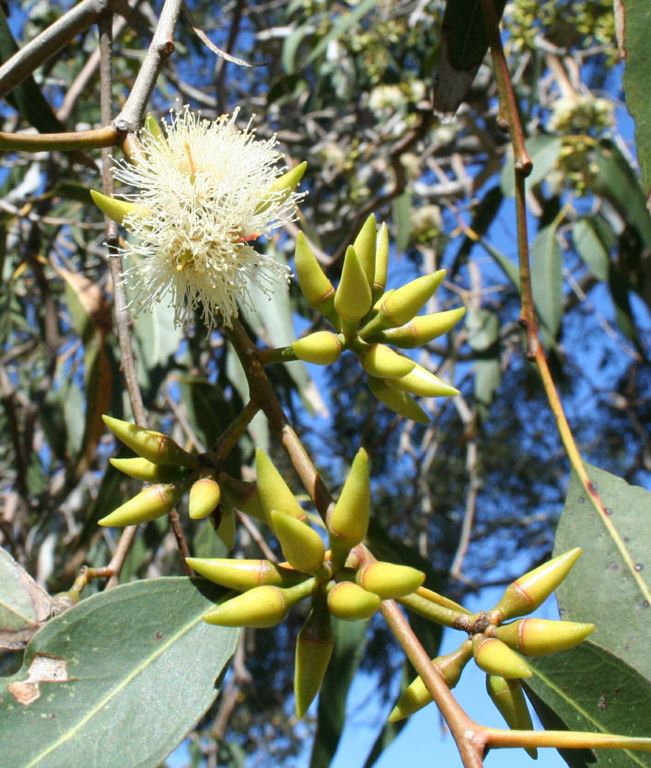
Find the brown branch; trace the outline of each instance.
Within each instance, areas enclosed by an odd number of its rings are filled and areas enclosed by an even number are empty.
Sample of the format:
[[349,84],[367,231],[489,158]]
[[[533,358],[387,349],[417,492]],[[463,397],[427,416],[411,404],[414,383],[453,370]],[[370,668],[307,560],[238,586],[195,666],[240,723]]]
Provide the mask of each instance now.
[[0,132],[0,151],[21,151],[30,152],[53,151],[68,151],[110,147],[118,144],[122,141],[124,133],[113,126],[109,125],[85,131],[81,131],[54,133],[14,133]]
[[62,49],[78,34],[92,25],[102,13],[114,4],[113,0],[82,0],[13,55],[0,68],[0,98],[4,98],[11,90],[22,82],[36,69],[48,59]]

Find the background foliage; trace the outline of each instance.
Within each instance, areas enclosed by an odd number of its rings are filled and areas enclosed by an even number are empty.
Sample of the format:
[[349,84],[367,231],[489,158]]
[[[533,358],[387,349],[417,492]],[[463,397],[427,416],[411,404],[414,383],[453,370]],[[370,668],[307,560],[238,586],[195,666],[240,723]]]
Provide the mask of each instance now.
[[[240,105],[242,122],[252,119],[262,137],[275,131],[289,162],[309,161],[299,222],[260,247],[289,262],[296,228],[302,228],[319,249],[322,262],[337,278],[343,252],[369,211],[388,222],[395,242],[393,281],[444,266],[449,272],[432,310],[467,304],[466,324],[422,350],[423,362],[457,384],[463,394],[452,401],[428,402],[433,422],[427,427],[400,420],[371,397],[360,371],[345,357],[328,370],[307,370],[300,362],[270,369],[274,383],[334,489],[361,441],[372,457],[375,482],[371,550],[427,569],[428,584],[457,599],[488,584],[500,584],[551,553],[555,523],[565,498],[568,467],[535,372],[522,353],[509,141],[499,126],[494,81],[483,63],[466,100],[454,116],[433,117],[431,105],[435,66],[441,51],[444,2],[428,2],[228,2],[221,4],[190,1],[177,31],[177,54],[162,73],[152,107],[160,117],[175,103],[189,103],[209,118]],[[622,103],[622,78],[611,3],[514,0],[504,9],[505,40],[535,166],[528,188],[535,298],[551,363],[582,451],[591,462],[636,484],[648,482],[651,467],[649,334],[651,221],[633,159],[631,122]],[[68,588],[82,563],[100,566],[108,562],[116,538],[95,523],[138,488],[106,464],[116,448],[101,426],[100,413],[130,417],[119,371],[119,350],[110,315],[111,287],[105,260],[103,219],[89,203],[87,188],[98,184],[97,154],[4,154],[0,211],[0,543],[52,593]],[[160,305],[133,324],[140,383],[151,422],[194,450],[209,447],[247,398],[245,378],[232,350],[217,333],[173,327],[171,310]],[[191,736],[196,765],[253,753],[287,764],[314,723],[297,726],[290,716],[291,668],[286,635],[297,632],[300,616],[272,632],[247,632],[225,698],[208,711]],[[0,109],[4,129],[60,130],[99,124],[97,33],[89,29],[16,89]],[[341,720],[347,687],[358,665],[376,672],[384,696],[394,695],[400,670],[386,629],[372,623],[361,655],[361,628],[340,627],[340,647],[327,681],[341,709],[321,712],[313,765],[326,765],[336,746],[325,717]],[[137,0],[114,23],[114,98],[116,111],[124,100],[151,36],[159,8]],[[159,520],[146,526],[129,556],[120,581],[180,574],[179,557],[167,525]],[[261,344],[282,345],[315,319],[295,289],[245,315]],[[0,56],[2,60],[58,17],[68,3],[23,2],[0,15]],[[280,468],[287,463],[258,416],[230,468],[247,478],[254,444],[269,450]],[[223,551],[208,522],[186,529],[195,556],[220,555]],[[194,25],[220,46],[253,66],[226,64],[193,33]],[[241,526],[235,552],[246,556],[259,554],[256,530]],[[434,656],[439,634],[431,629],[422,639]],[[630,68],[632,94],[642,75]],[[0,657],[8,669],[16,655]]]

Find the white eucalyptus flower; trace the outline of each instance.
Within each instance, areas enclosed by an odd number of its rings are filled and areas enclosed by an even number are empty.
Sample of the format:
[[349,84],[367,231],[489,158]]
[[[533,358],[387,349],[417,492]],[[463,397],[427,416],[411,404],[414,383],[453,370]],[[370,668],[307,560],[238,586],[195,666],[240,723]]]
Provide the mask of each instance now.
[[136,257],[125,274],[136,313],[167,297],[175,309],[175,322],[180,325],[194,309],[200,309],[204,321],[210,329],[219,323],[229,327],[238,313],[237,302],[250,303],[248,291],[251,282],[267,294],[277,281],[288,281],[289,270],[271,257],[255,250],[249,243],[294,217],[296,204],[300,197],[294,190],[304,170],[305,163],[282,176],[275,138],[258,140],[249,125],[240,131],[235,124],[237,111],[213,121],[205,120],[186,107],[171,113],[172,118],[164,134],[151,118],[139,135],[144,154],[134,163],[117,161],[114,173],[116,179],[137,189],[137,193],[122,195],[129,204],[94,194],[95,200],[108,215],[117,218],[107,208],[122,206],[121,222],[131,236],[122,252],[127,257]]

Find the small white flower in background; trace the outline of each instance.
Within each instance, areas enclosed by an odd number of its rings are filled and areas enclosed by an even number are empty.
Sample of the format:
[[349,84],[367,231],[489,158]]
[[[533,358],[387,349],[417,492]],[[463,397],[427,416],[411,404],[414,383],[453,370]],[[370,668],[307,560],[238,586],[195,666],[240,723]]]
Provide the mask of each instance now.
[[132,236],[122,252],[127,257],[136,256],[139,260],[125,272],[135,313],[151,307],[152,303],[168,298],[175,309],[175,323],[183,323],[193,309],[200,309],[204,321],[210,329],[220,322],[229,327],[238,313],[237,302],[250,303],[248,289],[251,282],[267,293],[277,281],[289,281],[289,270],[271,257],[256,251],[249,243],[295,217],[295,206],[301,196],[293,191],[303,173],[304,165],[281,177],[280,155],[275,148],[275,138],[258,141],[252,128],[238,129],[235,124],[237,112],[209,122],[185,107],[172,113],[164,135],[151,120],[139,134],[144,154],[133,164],[119,160],[114,170],[115,179],[138,189],[137,193],[122,195],[138,208],[93,193],[94,199],[108,215],[117,218],[108,208],[113,204],[125,208],[119,219]]

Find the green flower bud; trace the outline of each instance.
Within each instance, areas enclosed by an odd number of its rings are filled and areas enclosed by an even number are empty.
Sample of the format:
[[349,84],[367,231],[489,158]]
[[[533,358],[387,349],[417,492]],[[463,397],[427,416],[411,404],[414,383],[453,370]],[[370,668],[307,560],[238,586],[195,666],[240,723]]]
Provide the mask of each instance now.
[[531,618],[514,622],[500,627],[495,630],[495,636],[506,644],[525,655],[534,657],[569,649],[581,643],[595,628],[594,624],[563,621],[556,621]]
[[289,488],[267,455],[262,449],[258,448],[256,454],[257,489],[267,520],[272,509],[276,509],[301,520],[305,518],[305,513]]
[[328,517],[327,524],[330,535],[330,541],[333,552],[333,558],[337,566],[343,565],[348,551],[358,544],[365,538],[368,528],[371,503],[369,461],[366,451],[360,447],[354,459],[338,500]]
[[[516,730],[533,730],[533,725],[520,682],[516,680],[511,680],[496,676],[486,676],[486,689],[491,699],[510,728]],[[537,749],[525,749],[532,759],[537,759]]]
[[374,593],[383,599],[393,599],[409,595],[421,586],[425,579],[425,574],[413,567],[386,562],[378,561],[365,565],[356,572],[356,582],[366,590]]
[[[433,700],[421,677],[417,677],[402,693],[388,719],[393,724],[413,714],[421,709]],[[431,660],[435,668],[444,679],[450,689],[454,688],[458,682],[465,666],[472,655],[472,641],[466,640],[455,652]]]
[[144,129],[150,136],[153,139],[160,142],[165,142],[166,138],[158,121],[154,115],[150,111],[146,115],[144,122]]
[[256,206],[255,213],[258,214],[266,211],[274,200],[281,199],[285,199],[297,187],[301,180],[307,167],[307,163],[304,161],[288,171],[276,179],[269,188],[262,201]]
[[381,379],[369,377],[368,382],[370,388],[375,397],[392,410],[402,416],[417,422],[425,424],[429,423],[429,418],[427,414],[416,402],[410,395],[405,392],[394,389]]
[[565,578],[583,551],[581,548],[575,548],[563,554],[558,556],[527,573],[508,586],[499,602],[493,610],[501,621],[530,613],[540,606],[544,601],[559,585]]
[[371,335],[389,327],[401,326],[410,321],[432,296],[441,283],[445,275],[445,270],[440,270],[434,273],[422,276],[393,291],[390,295],[385,295],[384,299],[380,304],[378,314],[365,325],[360,331],[360,335],[366,338]]
[[155,519],[169,512],[183,495],[184,485],[164,484],[158,484],[149,486],[108,515],[98,521],[99,525],[107,527],[114,526],[119,527],[137,524]]
[[140,457],[134,458],[110,458],[109,461],[113,467],[130,477],[151,483],[169,483],[181,479],[183,472],[178,466],[164,466],[155,464],[148,460]]
[[96,206],[109,218],[120,224],[127,215],[141,215],[146,213],[147,209],[141,205],[127,201],[121,200],[105,195],[98,191],[91,189],[90,192],[91,197]]
[[331,626],[331,620],[325,604],[315,603],[298,635],[296,646],[294,680],[294,687],[296,715],[299,719],[305,715],[311,703],[319,691],[334,647],[334,637]]
[[482,634],[475,634],[473,638],[473,656],[478,666],[488,674],[501,676],[510,679],[531,677],[533,673],[525,661],[501,641],[493,637],[487,637]]
[[244,626],[258,628],[267,628],[275,626],[284,620],[291,606],[284,590],[276,586],[266,585],[251,589],[219,605],[204,615],[203,620],[210,624],[233,627]]
[[174,465],[192,469],[196,469],[199,464],[197,456],[187,452],[169,437],[161,433],[143,428],[136,425],[103,414],[102,419],[111,432],[123,443],[137,454],[157,465]]
[[235,507],[248,515],[260,520],[266,522],[267,516],[259,496],[256,483],[245,483],[242,481],[235,481],[227,475],[223,474],[220,477],[222,492],[222,505],[229,509]]
[[210,516],[220,502],[221,496],[221,490],[219,485],[213,478],[205,477],[196,481],[191,487],[189,495],[189,517],[195,520],[200,520]]
[[337,335],[327,331],[318,331],[293,342],[291,346],[294,352],[299,359],[304,361],[321,365],[325,365],[333,363],[338,359],[343,349],[343,345],[341,340]]
[[270,510],[270,523],[273,530],[280,543],[284,556],[291,565],[299,571],[307,573],[315,573],[323,563],[325,554],[325,548],[320,535],[304,522],[281,511]]
[[355,620],[368,619],[380,608],[381,600],[378,595],[368,592],[353,582],[340,582],[329,591],[327,601],[330,612],[337,617],[344,620]]
[[308,304],[320,312],[327,315],[328,311],[333,312],[335,291],[330,281],[324,273],[317,259],[302,232],[299,232],[296,237],[295,254],[295,269],[300,288]]
[[340,281],[334,297],[334,307],[337,314],[348,328],[355,327],[360,320],[366,315],[371,307],[371,291],[364,271],[358,259],[354,248],[350,245],[346,252]]
[[370,288],[374,284],[377,231],[375,215],[371,214],[366,220],[355,240],[353,246],[357,255],[360,264],[366,276]]
[[372,291],[372,296],[374,302],[381,298],[386,286],[387,279],[389,252],[389,238],[387,224],[383,223],[380,228],[377,235],[375,262],[375,270]]
[[360,360],[363,368],[368,374],[377,378],[391,379],[403,377],[413,370],[416,364],[413,360],[397,353],[387,346],[382,344],[372,344],[364,349],[360,356]]
[[422,316],[417,316],[405,325],[395,328],[387,329],[378,333],[373,339],[392,344],[402,348],[410,349],[419,347],[448,332],[464,315],[466,311],[465,306],[456,309]]
[[268,560],[263,560],[216,558],[196,558],[190,557],[185,560],[196,573],[213,582],[229,589],[244,591],[260,586],[268,585],[282,587],[289,587],[304,581],[306,576],[294,570],[282,567]]
[[388,384],[398,390],[426,397],[453,396],[459,394],[458,390],[445,382],[421,366],[416,364],[411,372],[400,378],[387,380]]

